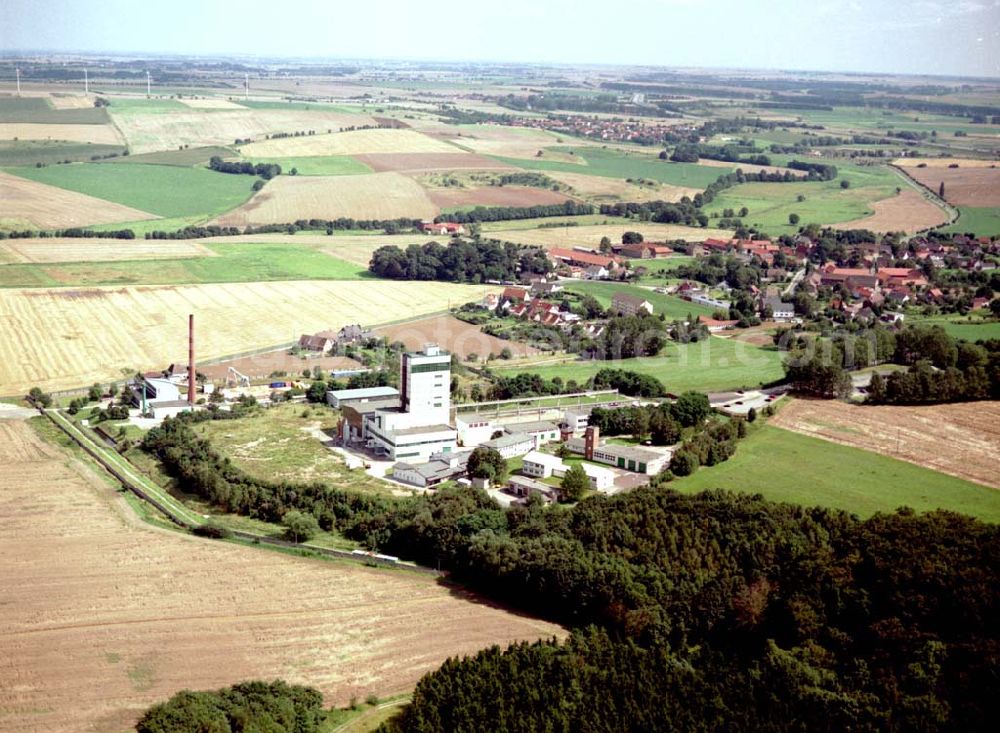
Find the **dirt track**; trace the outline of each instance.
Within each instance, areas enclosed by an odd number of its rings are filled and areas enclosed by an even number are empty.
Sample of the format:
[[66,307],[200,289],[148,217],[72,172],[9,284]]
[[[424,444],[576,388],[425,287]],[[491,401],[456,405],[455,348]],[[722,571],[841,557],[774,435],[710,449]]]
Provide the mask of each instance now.
[[1000,402],[995,401],[912,407],[850,405],[840,401],[795,399],[771,419],[774,425],[837,443],[869,450],[988,486],[1000,489]]
[[494,643],[561,634],[558,627],[467,600],[424,576],[324,561],[293,558],[269,551],[212,542],[140,524],[109,485],[53,447],[41,442],[28,424],[18,420],[0,420],[0,505],[0,571],[4,591],[0,600],[0,728],[7,733],[122,731],[132,724],[145,707],[184,688],[211,689],[249,678],[280,678],[319,687],[329,704],[343,704],[353,696],[384,695],[405,690],[450,655],[470,653]]

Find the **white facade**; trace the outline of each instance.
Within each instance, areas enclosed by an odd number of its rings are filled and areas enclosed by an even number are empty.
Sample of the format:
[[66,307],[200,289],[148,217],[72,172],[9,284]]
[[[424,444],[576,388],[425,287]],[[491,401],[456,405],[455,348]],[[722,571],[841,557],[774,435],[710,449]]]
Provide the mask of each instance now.
[[417,415],[425,422],[421,424],[447,423],[449,419],[450,401],[450,378],[451,354],[441,351],[437,345],[428,345],[423,352],[404,354],[402,358],[402,370],[400,396],[402,409],[407,413]]
[[499,428],[491,419],[482,415],[471,413],[460,414],[456,416],[455,424],[461,441],[464,446],[475,446],[490,440],[492,436]]
[[605,491],[614,487],[615,474],[608,469],[588,463],[582,463],[583,468],[590,482],[591,489],[598,491]]
[[561,459],[556,456],[535,451],[532,451],[524,456],[523,463],[521,471],[526,475],[538,478],[548,478],[558,471],[566,468]]

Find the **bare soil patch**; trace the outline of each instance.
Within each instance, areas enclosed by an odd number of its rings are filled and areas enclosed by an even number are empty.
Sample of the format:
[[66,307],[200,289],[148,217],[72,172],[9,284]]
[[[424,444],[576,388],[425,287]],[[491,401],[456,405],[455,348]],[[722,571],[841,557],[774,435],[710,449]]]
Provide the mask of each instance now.
[[0,123],[0,140],[51,140],[114,145],[122,144],[122,140],[115,128],[111,125],[93,124],[14,123]]
[[411,688],[422,674],[440,665],[448,656],[470,654],[489,645],[563,634],[559,627],[483,604],[420,575],[291,556],[195,538],[141,524],[109,485],[38,438],[27,422],[0,420],[0,470],[5,478],[0,489],[0,570],[4,579],[4,601],[0,606],[0,639],[5,657],[0,669],[0,712],[3,730],[21,733],[120,731],[132,726],[144,708],[183,689],[213,689],[247,679],[283,679],[320,688],[328,704],[345,704],[352,696],[387,695]]
[[772,419],[777,426],[837,443],[872,451],[995,488],[1000,488],[1000,473],[997,469],[1000,458],[1000,402],[994,401],[911,407],[883,406],[858,406],[836,401],[794,399]]
[[424,189],[412,179],[398,173],[375,173],[371,174],[322,177],[318,176],[280,176],[272,180],[246,203],[216,219],[215,223],[225,226],[244,226],[295,221],[301,219],[335,219],[341,217],[360,219],[392,219],[403,217],[433,219],[439,210],[428,197]]
[[508,230],[491,232],[490,236],[515,243],[540,245],[546,247],[562,247],[587,246],[596,249],[605,235],[613,242],[620,242],[624,231],[637,231],[644,236],[645,241],[655,242],[681,239],[694,242],[702,242],[707,235],[723,238],[732,236],[732,232],[724,230],[711,230],[711,234],[705,229],[680,225],[650,223],[645,222],[633,222],[629,225],[616,224]]
[[655,201],[659,200],[677,202],[685,195],[691,197],[698,193],[702,193],[701,189],[691,188],[666,184],[640,185],[629,183],[623,179],[617,179],[600,176],[554,171],[545,171],[546,175],[573,188],[575,192],[582,197],[599,203],[623,201],[632,202]]
[[483,186],[472,188],[435,188],[428,191],[429,198],[437,206],[443,209],[470,206],[491,206],[524,207],[559,204],[575,199],[565,193],[540,188],[516,186]]
[[152,214],[91,196],[0,172],[0,224],[6,223],[12,227],[25,226],[40,228],[64,228],[152,219],[159,218]]
[[[333,155],[348,155],[425,153],[458,153],[457,149],[453,146],[409,129],[367,129],[266,140],[245,145],[241,150],[243,156],[249,158],[318,156]],[[363,124],[363,117],[352,117],[350,124],[357,125]]]
[[540,353],[536,349],[520,342],[503,340],[483,333],[478,326],[474,326],[449,315],[442,315],[374,329],[378,335],[388,337],[390,341],[401,341],[410,349],[419,350],[429,343],[436,343],[447,351],[460,355],[464,360],[471,353],[477,354],[482,361],[491,353],[498,355],[504,348],[509,348],[515,356],[525,356]]
[[966,166],[963,160],[959,168],[937,167],[917,168],[906,167],[906,173],[936,193],[941,183],[945,186],[944,197],[948,202],[956,205],[974,207],[993,207],[1000,206],[1000,168],[977,166]]
[[843,222],[833,225],[837,229],[845,230],[856,229],[867,229],[877,232],[900,232],[913,233],[943,224],[948,221],[948,216],[941,208],[913,189],[908,187],[899,194],[872,203],[875,213],[869,216],[847,222]]
[[413,173],[454,170],[515,170],[513,167],[484,156],[456,151],[452,152],[408,153],[377,153],[354,155],[356,159],[372,168],[375,172],[395,171]]
[[204,373],[209,380],[220,381],[226,379],[230,366],[252,379],[265,378],[276,372],[285,372],[291,379],[300,376],[303,370],[318,367],[327,370],[338,370],[361,369],[362,365],[353,359],[339,356],[310,356],[305,358],[291,354],[284,350],[280,350],[236,358],[210,365],[198,366],[198,373]]

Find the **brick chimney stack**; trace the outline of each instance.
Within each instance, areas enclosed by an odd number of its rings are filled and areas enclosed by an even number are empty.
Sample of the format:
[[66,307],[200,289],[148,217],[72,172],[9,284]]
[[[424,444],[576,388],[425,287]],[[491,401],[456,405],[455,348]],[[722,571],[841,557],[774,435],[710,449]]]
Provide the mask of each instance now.
[[588,460],[593,460],[594,452],[599,442],[599,428],[596,426],[588,426],[585,430],[584,436],[585,446],[584,456]]

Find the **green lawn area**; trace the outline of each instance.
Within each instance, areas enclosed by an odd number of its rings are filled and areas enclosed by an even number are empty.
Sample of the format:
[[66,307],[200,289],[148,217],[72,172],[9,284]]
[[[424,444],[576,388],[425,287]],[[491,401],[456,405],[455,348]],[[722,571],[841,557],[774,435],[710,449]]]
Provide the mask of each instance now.
[[199,165],[207,165],[212,155],[226,158],[234,155],[233,150],[222,146],[207,146],[132,155],[119,159],[114,162],[134,164],[144,164],[142,163],[188,167]]
[[602,369],[619,368],[653,376],[660,380],[669,392],[678,393],[689,390],[710,391],[756,387],[779,379],[783,376],[782,353],[773,349],[764,349],[731,339],[711,337],[704,341],[682,345],[670,342],[660,356],[612,361],[573,361],[539,366],[521,365],[506,369],[496,368],[498,374],[535,373],[548,380],[558,376],[565,380],[585,381]]
[[[737,210],[745,206],[750,212],[743,220],[745,224],[756,226],[775,238],[783,234],[794,235],[799,227],[810,223],[829,224],[861,218],[874,212],[869,203],[895,194],[895,187],[903,185],[903,181],[886,166],[864,167],[845,165],[837,161],[838,177],[831,181],[791,182],[771,183],[755,182],[739,185],[721,192],[704,210],[710,215],[719,214],[726,208]],[[792,226],[787,218],[793,213],[800,215],[800,224]],[[850,188],[842,189],[840,185],[841,178],[850,181]],[[800,195],[805,199],[800,202],[796,199]]]
[[273,109],[303,111],[316,111],[350,113],[360,113],[360,108],[342,105],[326,104],[307,102],[291,102],[277,99],[273,101],[261,100],[248,100],[236,99],[235,104],[252,109]]
[[972,341],[991,339],[1000,339],[1000,321],[994,320],[986,320],[980,315],[981,311],[975,315],[962,317],[956,314],[941,315],[928,317],[916,315],[906,317],[906,323],[912,325],[939,325],[951,336]]
[[959,207],[959,217],[954,223],[941,228],[940,231],[961,234],[972,233],[978,236],[993,236],[1000,235],[1000,207]]
[[87,163],[36,168],[13,168],[9,172],[23,177],[118,203],[164,217],[213,216],[239,206],[251,196],[255,177],[223,174],[204,169],[159,165],[110,163],[106,164]]
[[249,161],[255,164],[262,163],[280,164],[283,175],[287,175],[293,168],[297,169],[298,175],[309,176],[328,176],[362,174],[373,172],[370,167],[348,156],[310,156],[306,157],[268,158],[253,159]]
[[100,156],[116,153],[119,157],[114,160],[128,160],[120,156],[127,149],[122,145],[112,145],[54,141],[50,140],[28,141],[2,140],[0,144],[0,167],[25,166],[32,166],[40,162],[46,165],[53,165],[68,160],[75,162],[85,162],[90,160],[92,156]]
[[695,164],[662,161],[652,155],[644,153],[627,153],[620,151],[591,147],[572,148],[559,146],[546,149],[565,154],[573,153],[583,164],[538,158],[528,159],[497,157],[497,159],[515,166],[532,170],[559,171],[588,174],[620,179],[633,178],[646,178],[668,184],[703,189],[724,174],[736,170],[719,167],[702,166]]
[[642,267],[646,268],[650,277],[659,277],[665,274],[672,272],[681,266],[693,264],[697,258],[686,255],[674,254],[666,258],[662,258],[646,260],[638,260],[632,261],[633,267]]
[[207,111],[205,110],[196,110],[177,100],[139,97],[116,97],[111,97],[108,109],[113,115],[125,114],[134,115],[157,114],[165,114],[175,112]]
[[591,295],[599,301],[603,307],[610,307],[614,293],[621,292],[648,300],[653,306],[655,314],[663,313],[668,320],[685,319],[689,313],[695,316],[703,315],[711,316],[715,309],[707,306],[695,304],[673,295],[658,293],[648,289],[632,285],[595,281],[579,281],[566,286],[566,290],[572,292]]
[[864,517],[880,512],[890,512],[901,506],[908,506],[918,511],[945,508],[995,522],[1000,520],[1000,492],[957,478],[876,453],[840,445],[771,426],[761,426],[740,442],[736,454],[726,462],[713,467],[702,467],[692,475],[671,482],[670,487],[686,493],[718,488],[764,495],[767,499],[811,506],[817,505],[846,510]]
[[356,264],[339,259],[308,245],[252,243],[206,244],[217,256],[159,260],[133,260],[98,262],[77,262],[45,265],[41,264],[14,264],[0,265],[0,287],[52,287],[67,286],[80,287],[104,285],[158,285],[235,282],[254,282],[307,279],[318,280],[350,280],[372,277],[366,269]]
[[[811,123],[821,124],[828,128],[853,129],[871,132],[888,129],[930,132],[934,129],[939,135],[946,134],[951,136],[957,129],[972,134],[1000,134],[1000,127],[993,125],[972,124],[968,118],[954,116],[907,112],[897,112],[875,108],[859,107],[837,107],[832,110],[814,110],[769,108],[767,113],[786,115],[792,117],[801,117]],[[762,136],[770,135],[770,131],[762,132]]]
[[195,426],[196,432],[207,439],[215,449],[232,461],[234,465],[255,476],[272,480],[285,480],[297,482],[323,481],[333,486],[364,492],[390,493],[390,485],[365,474],[363,470],[348,470],[340,458],[323,445],[312,431],[317,429],[329,431],[335,427],[338,414],[328,407],[297,404],[286,404],[270,408],[244,418],[203,422]]

